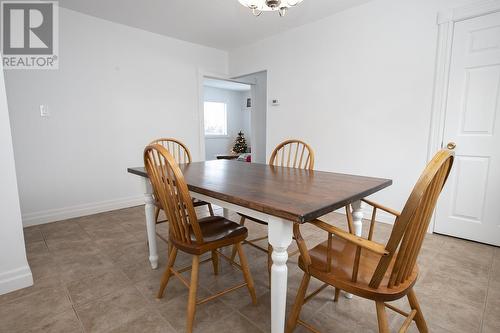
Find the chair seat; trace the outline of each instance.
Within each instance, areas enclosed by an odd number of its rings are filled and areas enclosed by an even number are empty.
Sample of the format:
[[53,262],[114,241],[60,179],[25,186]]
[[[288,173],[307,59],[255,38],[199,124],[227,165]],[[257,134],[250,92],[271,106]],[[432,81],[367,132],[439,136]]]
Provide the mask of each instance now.
[[200,206],[207,205],[210,203],[200,200],[192,198],[194,199],[192,199],[194,207],[198,207]]
[[251,217],[250,216],[238,213],[238,215],[239,215],[245,218],[246,219],[250,220],[257,223],[264,225],[268,225],[268,223],[264,221]]
[[197,255],[226,246],[232,245],[241,242],[247,238],[248,234],[247,228],[225,218],[220,216],[209,216],[198,220],[204,243],[200,245],[196,242],[196,238],[192,230],[190,232],[191,244],[187,244],[178,242],[174,239],[171,239],[174,245],[186,252]]
[[[370,287],[369,283],[378,264],[381,256],[364,249],[361,252],[357,281],[352,283],[352,275],[357,246],[341,238],[333,236],[332,240],[331,265],[331,271],[327,273],[327,240],[308,251],[311,258],[311,265],[309,269],[310,274],[320,280],[328,284],[350,293],[366,298],[377,300],[388,301],[399,299],[407,294],[416,281],[418,273],[418,269],[416,264],[410,277],[405,283],[389,288],[387,287],[391,273],[386,273],[380,287],[376,289]],[[393,258],[387,272],[391,272],[398,253],[396,253]],[[299,267],[304,270],[305,266],[301,255],[299,258]]]
[[[225,218],[221,216],[210,216],[198,220],[203,238],[205,242],[215,242],[224,239],[239,237],[245,235],[247,232],[247,228]],[[196,241],[195,235],[191,231],[191,241],[194,242]]]

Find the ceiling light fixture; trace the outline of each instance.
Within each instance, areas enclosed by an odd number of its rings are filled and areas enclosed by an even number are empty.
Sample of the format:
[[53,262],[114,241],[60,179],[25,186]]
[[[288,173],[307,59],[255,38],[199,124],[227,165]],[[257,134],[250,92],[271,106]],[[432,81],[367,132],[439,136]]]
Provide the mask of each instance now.
[[297,5],[304,0],[238,0],[242,5],[251,9],[254,16],[259,16],[265,11],[277,11],[280,16],[284,16],[288,8],[293,7]]

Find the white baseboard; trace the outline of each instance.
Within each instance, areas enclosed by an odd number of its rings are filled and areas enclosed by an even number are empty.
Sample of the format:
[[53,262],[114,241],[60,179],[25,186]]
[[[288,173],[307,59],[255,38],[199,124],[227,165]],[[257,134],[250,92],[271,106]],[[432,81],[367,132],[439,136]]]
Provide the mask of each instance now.
[[0,273],[0,295],[1,295],[20,289],[28,287],[33,285],[33,280],[31,271],[27,263],[25,266],[12,270],[6,272]]
[[120,209],[136,206],[144,204],[144,196],[133,196],[124,198],[105,201],[101,202],[97,202],[55,209],[48,210],[25,214],[22,215],[23,225],[25,227],[42,224],[89,215]]

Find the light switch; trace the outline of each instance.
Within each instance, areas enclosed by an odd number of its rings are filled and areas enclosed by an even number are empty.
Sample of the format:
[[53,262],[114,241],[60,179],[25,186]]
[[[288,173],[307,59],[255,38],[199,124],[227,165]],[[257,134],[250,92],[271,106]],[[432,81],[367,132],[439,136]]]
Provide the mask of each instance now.
[[40,112],[40,116],[43,117],[49,117],[50,115],[50,113],[47,105],[41,105],[39,106]]

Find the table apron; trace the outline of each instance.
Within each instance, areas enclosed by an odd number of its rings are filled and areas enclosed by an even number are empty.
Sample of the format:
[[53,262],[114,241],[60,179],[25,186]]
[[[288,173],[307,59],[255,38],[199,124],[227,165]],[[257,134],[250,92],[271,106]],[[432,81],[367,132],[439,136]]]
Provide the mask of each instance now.
[[[271,218],[276,218],[275,216],[254,210],[231,203],[212,197],[199,193],[190,190],[190,194],[193,198],[214,204],[228,210],[243,214],[259,220],[268,222]],[[293,223],[293,220],[288,222]]]

